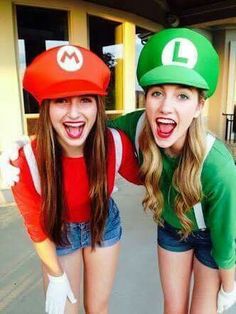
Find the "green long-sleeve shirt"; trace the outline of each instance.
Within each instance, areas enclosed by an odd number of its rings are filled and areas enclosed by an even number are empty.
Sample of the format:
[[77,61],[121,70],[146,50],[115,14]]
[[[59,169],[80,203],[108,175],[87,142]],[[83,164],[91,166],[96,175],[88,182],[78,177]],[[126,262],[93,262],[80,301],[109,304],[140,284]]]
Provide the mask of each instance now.
[[[233,159],[229,151],[220,140],[216,139],[204,162],[201,175],[201,181],[204,196],[202,202],[203,213],[206,225],[210,232],[213,247],[212,251],[212,255],[220,268],[229,269],[235,265],[236,257],[236,167]],[[161,149],[163,161],[163,171],[161,176],[160,185],[164,198],[164,206],[162,215],[165,220],[174,227],[181,228],[179,220],[174,210],[174,200],[177,193],[172,184],[173,173],[178,165],[178,158],[172,158],[168,156]],[[121,129],[129,136],[131,140],[135,143],[136,127],[140,117],[144,111],[136,111],[109,122],[109,126]],[[193,224],[193,230],[198,229],[193,209],[187,213]]]

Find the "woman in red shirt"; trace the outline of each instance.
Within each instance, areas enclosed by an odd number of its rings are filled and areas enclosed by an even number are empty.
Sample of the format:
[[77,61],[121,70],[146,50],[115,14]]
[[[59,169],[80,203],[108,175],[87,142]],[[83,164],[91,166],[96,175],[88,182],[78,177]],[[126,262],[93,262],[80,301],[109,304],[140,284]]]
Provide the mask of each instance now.
[[39,55],[27,68],[24,76],[23,87],[39,102],[40,110],[36,138],[20,150],[19,157],[13,164],[20,169],[19,182],[12,188],[16,202],[24,219],[27,230],[33,242],[36,251],[42,263],[46,295],[46,312],[51,314],[62,313],[78,313],[79,309],[78,299],[81,280],[81,267],[84,262],[84,305],[86,313],[108,313],[108,302],[115,274],[120,245],[121,229],[119,211],[111,196],[117,171],[131,182],[138,182],[138,169],[132,145],[124,134],[119,132],[118,137],[121,141],[122,151],[118,152],[112,131],[105,127],[104,97],[110,78],[110,71],[103,61],[90,51],[81,47],[68,45],[50,49]]

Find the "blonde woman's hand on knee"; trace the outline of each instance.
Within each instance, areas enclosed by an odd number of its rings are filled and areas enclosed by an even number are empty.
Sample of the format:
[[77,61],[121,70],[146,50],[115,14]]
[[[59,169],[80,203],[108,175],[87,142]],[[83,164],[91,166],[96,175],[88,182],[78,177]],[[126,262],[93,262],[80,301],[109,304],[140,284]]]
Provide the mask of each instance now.
[[46,294],[46,298],[45,309],[46,313],[51,314],[64,314],[65,306],[67,298],[68,298],[71,303],[73,304],[77,302],[77,301],[73,293],[68,279],[66,273],[62,273],[64,274],[61,276],[55,277],[57,276],[52,276],[48,274],[49,282]]
[[217,307],[217,313],[222,313],[226,310],[230,308],[235,302],[236,304],[236,281],[234,284],[234,289],[230,292],[226,292],[224,291],[222,285],[218,294]]

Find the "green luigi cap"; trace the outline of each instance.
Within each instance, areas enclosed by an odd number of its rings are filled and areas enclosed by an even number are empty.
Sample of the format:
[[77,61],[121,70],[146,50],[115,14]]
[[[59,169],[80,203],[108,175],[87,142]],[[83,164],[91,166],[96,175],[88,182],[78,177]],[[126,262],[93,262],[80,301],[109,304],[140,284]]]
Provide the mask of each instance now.
[[139,57],[137,71],[137,77],[140,85],[144,88],[152,85],[161,84],[181,84],[206,90],[206,97],[210,97],[215,91],[218,79],[219,69],[219,58],[217,53],[208,39],[197,32],[184,28],[176,28],[174,29],[165,29],[153,35],[144,46]]

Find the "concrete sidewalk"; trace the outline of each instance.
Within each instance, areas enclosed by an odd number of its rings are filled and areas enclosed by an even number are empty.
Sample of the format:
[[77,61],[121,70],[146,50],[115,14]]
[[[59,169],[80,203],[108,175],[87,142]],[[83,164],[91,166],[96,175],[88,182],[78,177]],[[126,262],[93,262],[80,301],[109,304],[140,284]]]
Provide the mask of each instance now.
[[[120,207],[123,230],[121,253],[116,280],[112,293],[110,305],[110,314],[161,314],[163,310],[163,302],[159,278],[157,270],[156,253],[156,226],[152,220],[150,214],[145,214],[142,209],[141,202],[144,191],[142,187],[135,187],[119,178],[118,183],[119,191],[114,194],[114,198]],[[16,208],[12,207],[0,207],[0,244],[1,248],[0,267],[0,314],[44,314],[44,300],[39,262],[32,248],[32,246],[26,234],[20,217]],[[226,313],[231,314],[236,313],[236,306]]]

